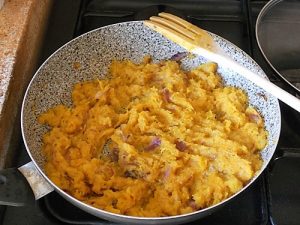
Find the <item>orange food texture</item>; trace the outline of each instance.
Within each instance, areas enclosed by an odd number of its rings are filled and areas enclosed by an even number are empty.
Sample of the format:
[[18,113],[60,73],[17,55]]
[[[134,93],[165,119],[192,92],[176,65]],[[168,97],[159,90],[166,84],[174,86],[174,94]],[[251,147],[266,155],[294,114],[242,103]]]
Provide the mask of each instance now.
[[39,122],[51,126],[49,132],[43,138],[43,149],[46,159],[45,168],[48,176],[62,189],[78,199],[95,207],[119,214],[146,217],[161,217],[189,213],[219,203],[240,190],[255,174],[261,167],[262,163],[260,152],[267,144],[267,133],[264,128],[263,119],[256,110],[248,105],[248,97],[242,90],[232,87],[224,87],[220,76],[216,72],[218,66],[214,63],[206,63],[190,71],[184,71],[176,61],[167,61],[153,63],[148,57],[139,65],[129,61],[115,61],[111,63],[109,78],[79,83],[75,85],[72,94],[73,106],[69,108],[60,104],[39,116]]

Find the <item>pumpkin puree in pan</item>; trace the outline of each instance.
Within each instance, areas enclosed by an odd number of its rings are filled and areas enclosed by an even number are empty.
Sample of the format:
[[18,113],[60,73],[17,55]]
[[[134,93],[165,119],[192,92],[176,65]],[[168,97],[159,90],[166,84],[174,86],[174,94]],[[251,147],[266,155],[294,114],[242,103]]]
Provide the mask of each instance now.
[[39,122],[51,126],[50,131],[43,136],[43,151],[46,157],[45,170],[50,179],[62,189],[76,198],[93,206],[114,213],[145,217],[161,217],[189,213],[218,203],[242,189],[262,166],[260,151],[267,145],[267,135],[262,118],[255,109],[249,106],[247,95],[238,88],[223,86],[221,78],[216,72],[217,65],[213,63],[206,63],[190,71],[183,71],[177,61],[164,61],[155,64],[147,56],[141,64],[135,64],[129,61],[115,61],[111,64],[109,78],[83,82],[75,85],[72,94],[73,106],[69,108],[63,104],[50,109],[39,117]]

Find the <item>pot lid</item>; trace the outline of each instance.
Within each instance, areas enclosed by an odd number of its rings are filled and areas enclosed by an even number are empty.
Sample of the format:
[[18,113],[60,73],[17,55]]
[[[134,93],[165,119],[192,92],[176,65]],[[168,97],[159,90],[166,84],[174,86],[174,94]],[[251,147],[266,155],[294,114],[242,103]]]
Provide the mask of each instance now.
[[261,11],[257,19],[256,26],[256,36],[260,50],[269,64],[281,78],[300,94],[300,0],[273,0],[268,2]]

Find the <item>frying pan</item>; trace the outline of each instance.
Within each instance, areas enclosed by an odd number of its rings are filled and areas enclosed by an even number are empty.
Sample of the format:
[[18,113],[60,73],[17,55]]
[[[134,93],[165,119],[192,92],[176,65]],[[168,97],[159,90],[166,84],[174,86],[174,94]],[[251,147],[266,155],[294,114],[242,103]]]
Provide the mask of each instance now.
[[265,5],[258,16],[256,24],[256,36],[258,44],[263,56],[271,67],[281,79],[291,87],[298,94],[300,94],[300,65],[299,61],[300,55],[300,1],[290,0],[272,0]]
[[[258,109],[265,120],[265,126],[268,132],[268,144],[261,152],[263,163],[262,167],[245,187],[237,193],[220,203],[210,207],[191,213],[175,216],[146,218],[120,215],[95,208],[76,199],[56,186],[45,174],[44,167],[45,160],[41,151],[43,134],[49,129],[37,122],[37,117],[48,109],[59,104],[71,105],[71,91],[74,84],[81,81],[104,77],[112,60],[118,60],[129,59],[135,62],[140,62],[145,55],[151,55],[155,61],[168,59],[179,52],[183,53],[184,49],[144,26],[142,21],[116,24],[97,29],[81,36],[66,44],[49,57],[36,73],[29,85],[23,101],[21,117],[21,125],[24,142],[32,161],[19,169],[29,180],[38,199],[53,189],[71,203],[85,211],[98,217],[117,222],[124,222],[132,224],[177,224],[195,220],[210,214],[238,195],[254,182],[266,167],[275,151],[280,134],[281,118],[278,100],[250,82],[227,68],[218,67],[218,72],[222,77],[225,84],[238,87],[246,91],[249,97],[250,105]],[[211,34],[215,40],[231,57],[267,79],[263,71],[247,54],[226,40],[214,34]],[[190,69],[207,61],[202,57],[196,56],[183,59],[182,64],[183,69]]]

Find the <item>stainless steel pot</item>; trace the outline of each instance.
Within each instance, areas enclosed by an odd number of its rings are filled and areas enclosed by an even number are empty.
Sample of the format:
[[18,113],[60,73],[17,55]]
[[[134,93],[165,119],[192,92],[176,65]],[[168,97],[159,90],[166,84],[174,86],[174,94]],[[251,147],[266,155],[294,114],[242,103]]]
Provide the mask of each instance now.
[[[220,67],[218,71],[226,84],[242,88],[247,92],[251,105],[257,108],[264,118],[267,131],[269,131],[268,144],[262,152],[263,165],[252,180],[239,192],[219,204],[191,213],[183,215],[165,217],[145,218],[121,215],[112,213],[92,207],[74,198],[62,190],[51,181],[44,172],[44,157],[41,151],[42,144],[41,137],[48,129],[37,122],[37,117],[49,108],[61,103],[71,105],[71,90],[74,84],[80,81],[103,77],[106,73],[108,66],[113,59],[121,60],[128,59],[138,62],[146,55],[151,55],[154,60],[160,60],[167,59],[179,52],[183,52],[185,50],[144,26],[141,21],[116,24],[108,26],[92,31],[77,38],[68,43],[55,52],[39,69],[34,76],[26,92],[23,103],[21,119],[23,139],[32,161],[19,169],[29,181],[37,199],[54,190],[71,203],[85,211],[98,217],[117,222],[124,222],[133,224],[178,224],[198,219],[208,215],[242,192],[253,183],[266,167],[274,152],[280,135],[281,118],[278,100],[239,75],[234,73],[229,69]],[[211,34],[214,38],[231,57],[267,79],[263,71],[248,55],[234,45],[215,34]],[[192,68],[206,61],[203,57],[187,57],[182,62],[183,68]],[[0,189],[9,182],[9,176]],[[8,198],[5,204],[9,204]]]

